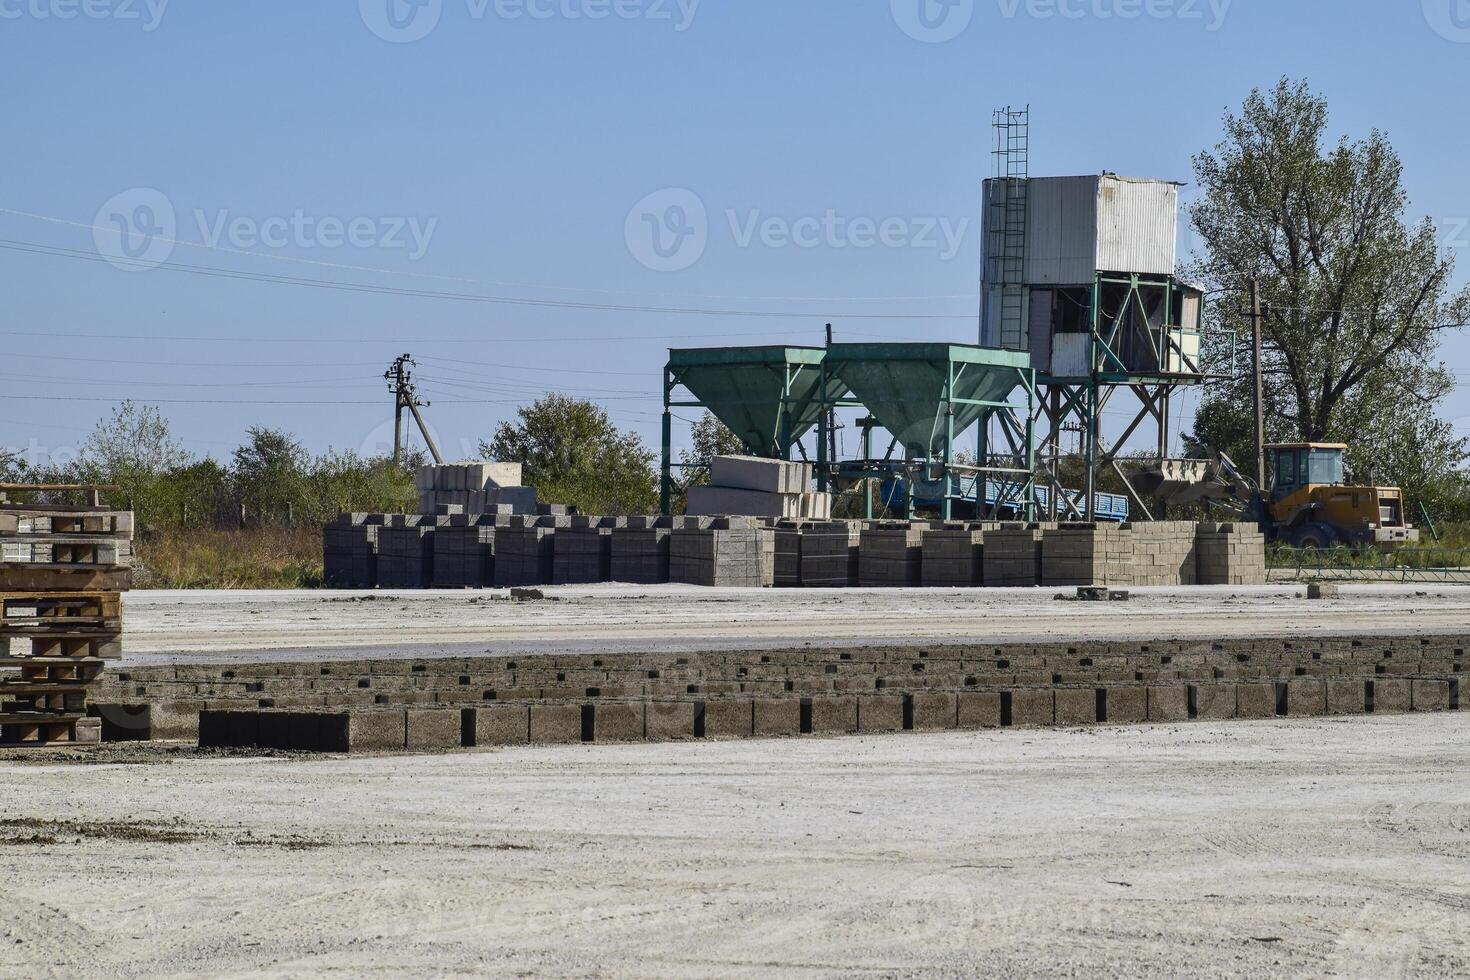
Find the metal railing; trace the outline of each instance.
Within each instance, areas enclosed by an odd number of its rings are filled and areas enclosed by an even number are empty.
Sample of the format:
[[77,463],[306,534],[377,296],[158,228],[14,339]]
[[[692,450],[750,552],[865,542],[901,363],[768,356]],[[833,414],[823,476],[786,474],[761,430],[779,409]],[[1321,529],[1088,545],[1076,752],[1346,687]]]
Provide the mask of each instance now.
[[1268,581],[1277,582],[1313,581],[1470,584],[1470,548],[1408,548],[1385,552],[1373,550],[1361,551],[1345,548],[1323,550],[1280,547],[1271,549],[1267,558]]

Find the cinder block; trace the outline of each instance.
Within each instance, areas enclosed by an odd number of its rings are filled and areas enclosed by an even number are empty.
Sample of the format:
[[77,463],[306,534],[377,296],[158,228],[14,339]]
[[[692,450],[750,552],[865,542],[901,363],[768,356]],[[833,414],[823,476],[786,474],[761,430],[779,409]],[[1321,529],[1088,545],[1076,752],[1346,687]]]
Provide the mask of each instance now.
[[351,752],[403,750],[406,745],[406,724],[405,711],[401,709],[352,711],[349,741]]
[[529,709],[528,705],[508,704],[484,704],[468,710],[473,712],[474,745],[480,747],[524,745],[529,742]]
[[754,701],[753,713],[754,735],[760,737],[797,735],[801,733],[802,703],[796,698],[761,698]]
[[1096,689],[1088,688],[1060,688],[1054,691],[1054,720],[1057,725],[1072,726],[1095,724],[1098,720],[1098,693]]
[[1002,696],[1000,692],[990,691],[962,691],[957,694],[957,716],[956,727],[968,730],[998,728],[1002,726]]
[[897,732],[903,730],[904,710],[904,700],[902,696],[886,695],[870,695],[857,698],[857,730],[864,733],[881,732]]
[[259,710],[233,710],[226,713],[226,745],[233,747],[256,747],[259,743]]
[[319,714],[307,711],[292,711],[288,717],[288,748],[297,751],[315,752],[322,751],[322,727]]
[[228,712],[222,711],[205,710],[200,713],[198,743],[201,748],[213,748],[224,747],[228,745]]
[[1237,702],[1237,693],[1236,686],[1232,684],[1201,684],[1193,687],[1197,720],[1229,720],[1236,718]]
[[1236,717],[1243,719],[1260,719],[1277,717],[1277,703],[1275,683],[1244,683],[1236,685],[1237,695],[1237,710]]
[[1450,685],[1447,680],[1417,679],[1412,682],[1412,707],[1414,711],[1449,711],[1451,706]]
[[856,697],[814,697],[809,700],[811,725],[810,734],[826,735],[849,734],[858,731],[858,710]]
[[1333,715],[1344,715],[1361,714],[1366,711],[1366,681],[1359,677],[1340,677],[1325,679],[1326,688],[1327,712]]
[[1372,683],[1372,712],[1377,713],[1403,713],[1412,710],[1412,685],[1408,679],[1398,678],[1375,678]]
[[199,736],[199,713],[204,707],[203,700],[187,699],[152,702],[150,713],[150,738],[157,740],[192,740]]
[[645,737],[645,704],[641,702],[598,702],[593,707],[593,728],[594,740],[598,742],[634,742],[643,741]]
[[1111,687],[1104,690],[1104,710],[1106,722],[1110,724],[1140,724],[1148,720],[1148,706],[1147,689],[1140,687]]
[[683,741],[695,738],[696,709],[697,703],[691,700],[655,700],[648,702],[646,709],[646,739],[651,742]]
[[1180,722],[1189,720],[1188,686],[1183,685],[1162,687],[1147,687],[1148,721],[1156,723]]
[[1326,689],[1322,679],[1315,677],[1299,677],[1289,681],[1287,685],[1287,701],[1288,715],[1292,717],[1319,717],[1327,713]]
[[706,702],[704,710],[704,737],[712,739],[750,738],[754,732],[754,702],[748,699],[719,699]]
[[914,730],[923,731],[948,730],[958,726],[957,696],[954,692],[917,692],[912,695],[912,720]]
[[462,715],[460,709],[446,708],[408,709],[405,714],[406,728],[405,744],[407,749],[422,751],[441,751],[462,747]]
[[529,711],[529,741],[534,744],[569,744],[582,742],[582,706],[577,704],[531,704]]
[[1028,688],[1011,691],[1011,724],[1016,727],[1033,727],[1050,726],[1055,724],[1054,706],[1054,692],[1050,689],[1042,689]]
[[317,739],[317,751],[329,753],[349,753],[351,749],[351,712],[324,712],[316,715]]

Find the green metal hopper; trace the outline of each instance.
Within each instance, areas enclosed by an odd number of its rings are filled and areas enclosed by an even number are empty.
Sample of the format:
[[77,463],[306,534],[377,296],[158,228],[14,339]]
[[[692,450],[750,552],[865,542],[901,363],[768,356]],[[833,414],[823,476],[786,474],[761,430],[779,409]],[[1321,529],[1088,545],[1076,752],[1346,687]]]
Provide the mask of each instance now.
[[[883,343],[875,344],[835,344],[827,349],[826,367],[905,449],[910,459],[945,459],[955,440],[980,419],[994,412],[1026,408],[1035,382],[1029,354],[967,345],[940,343]],[[1028,393],[1018,406],[1010,401],[1017,389],[1025,387]]]
[[697,399],[693,403],[668,401],[671,406],[705,407],[737,436],[753,455],[788,458],[792,447],[821,420],[824,405],[832,404],[846,394],[846,385],[823,372],[825,348],[772,346],[760,347],[671,350],[666,379],[666,396],[681,385]]

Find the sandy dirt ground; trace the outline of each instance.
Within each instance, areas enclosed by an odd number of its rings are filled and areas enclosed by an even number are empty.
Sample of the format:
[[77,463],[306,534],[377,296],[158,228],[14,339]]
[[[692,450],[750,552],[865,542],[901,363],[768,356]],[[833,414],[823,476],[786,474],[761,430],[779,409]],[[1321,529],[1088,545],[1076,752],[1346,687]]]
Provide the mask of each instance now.
[[0,977],[260,975],[795,976],[1443,976],[1470,973],[1470,748],[1464,715],[651,746],[564,747],[414,758],[209,758],[144,750],[97,765],[0,761]]
[[1058,589],[936,590],[750,590],[620,586],[548,589],[549,601],[512,602],[505,592],[324,593],[320,592],[136,592],[126,596],[127,663],[199,660],[326,659],[369,656],[461,656],[487,653],[665,651],[846,643],[1079,641],[1089,639],[1217,639],[1256,636],[1452,633],[1470,628],[1470,588],[1459,586],[1363,586],[1345,586],[1341,600],[1308,603],[1303,586],[1138,589],[1128,604],[1057,602]]

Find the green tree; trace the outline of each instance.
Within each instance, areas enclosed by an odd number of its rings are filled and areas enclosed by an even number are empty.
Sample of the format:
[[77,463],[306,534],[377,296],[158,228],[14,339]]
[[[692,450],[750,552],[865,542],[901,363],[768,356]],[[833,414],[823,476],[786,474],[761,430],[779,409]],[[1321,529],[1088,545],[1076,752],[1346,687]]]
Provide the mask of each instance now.
[[652,512],[657,506],[657,482],[654,464],[655,455],[636,434],[619,431],[604,410],[593,402],[553,393],[518,411],[518,421],[501,423],[491,441],[481,443],[480,451],[486,459],[522,462],[525,482],[537,488],[540,499],[570,504],[584,513],[618,515]]
[[114,410],[109,418],[102,420],[83,444],[77,461],[65,477],[76,482],[117,485],[119,489],[111,503],[136,511],[140,524],[171,522],[178,499],[165,484],[167,473],[190,465],[193,457],[173,438],[168,421],[156,407],[125,401]]
[[252,426],[247,431],[248,441],[233,452],[232,473],[240,499],[248,516],[261,523],[282,522],[294,516],[303,499],[310,456],[294,436],[284,431],[260,426]]
[[711,412],[705,411],[691,426],[692,448],[679,451],[679,462],[685,467],[684,476],[690,486],[707,484],[709,478],[707,469],[712,459],[717,456],[745,455],[748,451],[741,440]]
[[[1441,334],[1470,317],[1470,289],[1452,293],[1453,261],[1439,252],[1434,223],[1408,224],[1401,161],[1383,133],[1374,130],[1365,140],[1328,142],[1328,104],[1304,82],[1283,79],[1269,94],[1253,90],[1239,113],[1226,113],[1224,141],[1194,159],[1202,195],[1189,214],[1205,250],[1186,273],[1215,287],[1221,296],[1217,315],[1248,330],[1249,281],[1258,279],[1265,305],[1263,367],[1269,438],[1349,442],[1355,468],[1406,484],[1416,472],[1425,487],[1454,474],[1467,460],[1467,445],[1434,418],[1433,410],[1453,390],[1454,378],[1438,357]],[[1194,442],[1237,452],[1251,445],[1250,381],[1246,377],[1211,387],[1197,423]],[[1218,366],[1229,353],[1223,338],[1209,352]]]

